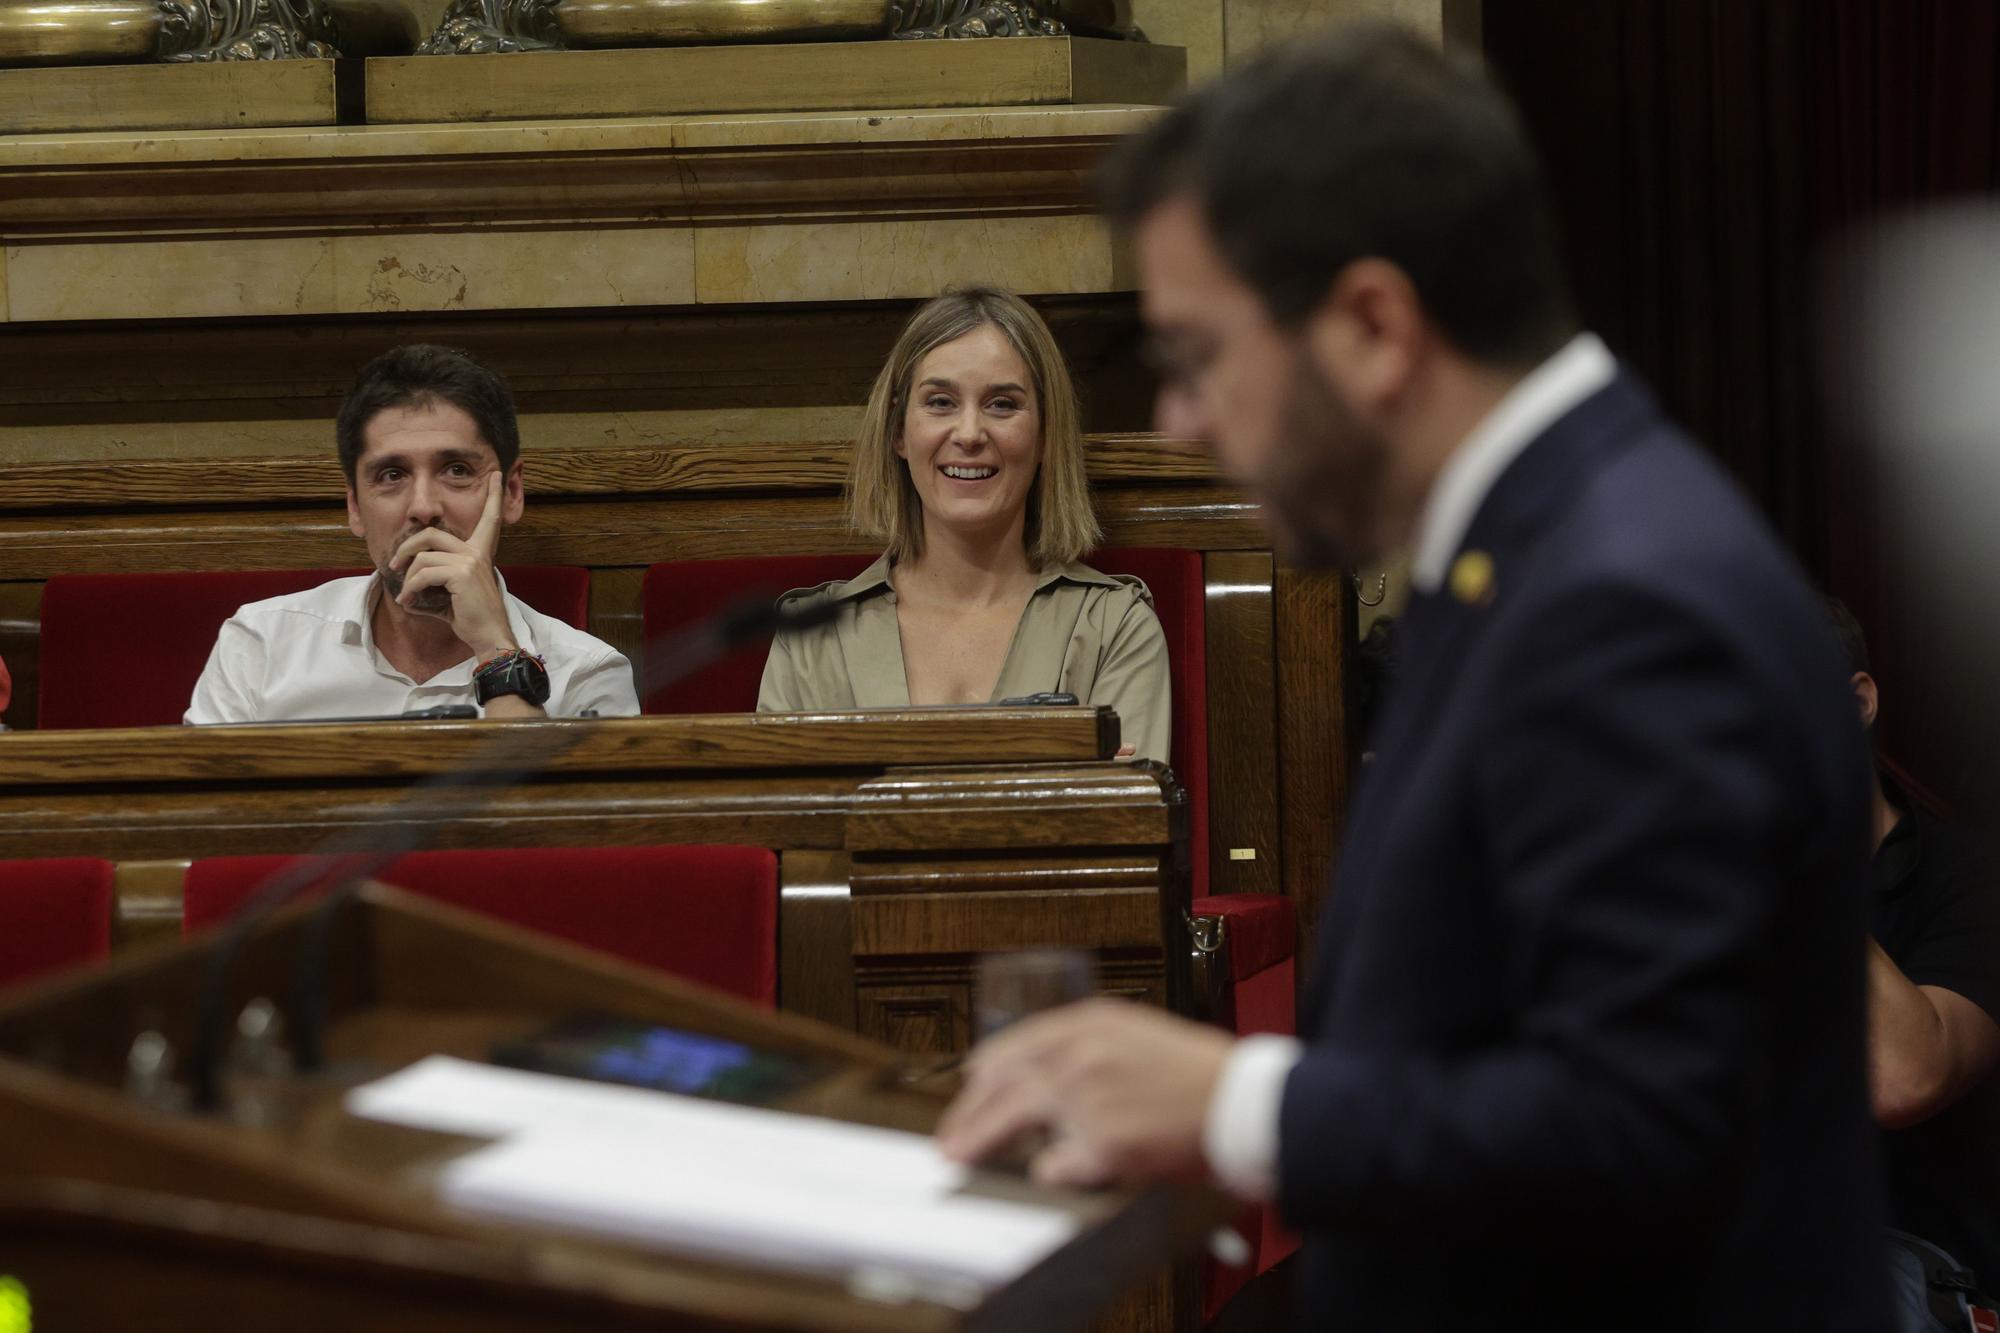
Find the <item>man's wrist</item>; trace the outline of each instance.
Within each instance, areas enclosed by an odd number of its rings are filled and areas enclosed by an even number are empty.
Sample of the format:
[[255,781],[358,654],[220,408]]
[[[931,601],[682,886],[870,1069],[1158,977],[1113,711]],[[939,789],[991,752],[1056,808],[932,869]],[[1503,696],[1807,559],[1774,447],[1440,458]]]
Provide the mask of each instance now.
[[1248,1202],[1273,1202],[1277,1196],[1278,1136],[1284,1085],[1304,1050],[1296,1039],[1268,1034],[1247,1037],[1236,1043],[1212,1093],[1202,1129],[1202,1151],[1210,1172],[1225,1189]]
[[492,639],[484,646],[475,646],[476,666],[483,666],[507,654],[520,651],[518,643],[509,633]]
[[517,697],[538,708],[545,704],[551,694],[551,684],[544,659],[519,649],[499,654],[474,668],[472,678],[475,700],[483,707],[503,697]]

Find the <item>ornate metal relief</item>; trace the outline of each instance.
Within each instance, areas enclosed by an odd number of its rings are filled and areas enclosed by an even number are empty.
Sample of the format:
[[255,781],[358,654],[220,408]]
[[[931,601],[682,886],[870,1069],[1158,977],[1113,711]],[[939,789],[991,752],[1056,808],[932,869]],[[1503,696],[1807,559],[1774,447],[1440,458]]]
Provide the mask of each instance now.
[[964,38],[1067,35],[1069,29],[1061,19],[1044,13],[1033,0],[906,0],[899,7],[893,34],[900,39]]
[[160,0],[159,60],[171,62],[329,58],[339,55],[337,27],[331,13],[317,0]]
[[418,49],[419,55],[470,54],[620,46],[652,46],[771,41],[802,42],[864,39],[869,37],[936,38],[1091,35],[1136,38],[1128,0],[454,0],[439,28]]
[[564,46],[554,12],[561,0],[453,0],[437,30],[416,49],[418,55],[484,54],[560,49]]

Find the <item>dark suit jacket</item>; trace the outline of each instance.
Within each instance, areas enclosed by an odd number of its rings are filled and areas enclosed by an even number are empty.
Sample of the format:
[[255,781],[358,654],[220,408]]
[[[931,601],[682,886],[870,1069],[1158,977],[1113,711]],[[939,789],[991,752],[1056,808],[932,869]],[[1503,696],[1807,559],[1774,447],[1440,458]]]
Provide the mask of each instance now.
[[1282,1211],[1306,1233],[1299,1298],[1305,1325],[1353,1330],[1880,1330],[1887,1327],[1876,1145],[1866,1106],[1862,953],[1867,789],[1865,744],[1823,610],[1734,487],[1661,417],[1644,388],[1622,376],[1547,430],[1501,475],[1460,547],[1490,554],[1497,578],[1484,605],[1445,591],[1416,598],[1400,626],[1400,668],[1350,820],[1302,1028],[1308,1047],[1283,1092],[1279,1173]]

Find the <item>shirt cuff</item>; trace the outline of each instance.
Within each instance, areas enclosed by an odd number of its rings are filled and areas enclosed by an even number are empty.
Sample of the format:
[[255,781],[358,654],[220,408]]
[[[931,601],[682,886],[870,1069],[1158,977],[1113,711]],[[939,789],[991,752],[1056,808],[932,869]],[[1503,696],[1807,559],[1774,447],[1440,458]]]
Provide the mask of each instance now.
[[1294,1038],[1266,1034],[1242,1038],[1231,1053],[1209,1103],[1202,1134],[1202,1148],[1212,1174],[1223,1187],[1246,1202],[1270,1202],[1276,1199],[1279,1128],[1285,1082],[1302,1055],[1302,1044]]

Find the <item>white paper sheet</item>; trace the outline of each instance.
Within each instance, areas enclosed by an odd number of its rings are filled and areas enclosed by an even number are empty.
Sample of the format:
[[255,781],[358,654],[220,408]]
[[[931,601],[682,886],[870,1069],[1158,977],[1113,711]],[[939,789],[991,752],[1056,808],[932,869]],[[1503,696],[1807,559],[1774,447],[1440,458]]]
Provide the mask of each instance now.
[[922,1280],[994,1286],[1013,1278],[1073,1236],[1075,1221],[1061,1210],[960,1194],[966,1171],[942,1158],[927,1136],[490,1066],[438,1055],[348,1094],[347,1109],[355,1115],[501,1140],[452,1161],[439,1176],[443,1200],[468,1211],[614,1237],[631,1243],[794,1269],[841,1273],[884,1269]]

